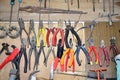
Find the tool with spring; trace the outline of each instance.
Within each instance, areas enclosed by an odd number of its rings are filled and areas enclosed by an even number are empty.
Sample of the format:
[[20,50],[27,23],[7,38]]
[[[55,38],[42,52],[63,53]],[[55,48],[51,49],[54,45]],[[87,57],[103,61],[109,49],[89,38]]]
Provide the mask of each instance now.
[[11,26],[11,22],[12,18],[13,7],[15,3],[15,0],[11,0],[10,4],[11,6],[10,17],[10,22],[9,26]]

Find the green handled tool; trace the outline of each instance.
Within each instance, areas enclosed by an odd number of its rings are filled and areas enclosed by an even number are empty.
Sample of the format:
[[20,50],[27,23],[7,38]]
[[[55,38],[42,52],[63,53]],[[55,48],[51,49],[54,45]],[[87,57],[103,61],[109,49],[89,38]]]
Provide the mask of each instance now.
[[12,18],[13,7],[15,3],[15,0],[11,0],[10,4],[11,6],[10,17],[10,22],[9,26],[11,26],[11,22]]
[[22,0],[18,0],[19,4],[18,11],[17,19],[19,19],[19,13],[20,5],[22,2]]

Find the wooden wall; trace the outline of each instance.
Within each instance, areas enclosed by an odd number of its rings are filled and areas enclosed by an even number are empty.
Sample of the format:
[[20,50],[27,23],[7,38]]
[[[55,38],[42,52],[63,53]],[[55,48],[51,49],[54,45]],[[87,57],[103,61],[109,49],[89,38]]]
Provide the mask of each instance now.
[[[51,53],[48,60],[47,67],[44,66],[43,61],[44,59],[43,54],[41,54],[40,59],[40,64],[38,70],[40,70],[40,72],[36,74],[38,76],[36,77],[40,79],[37,80],[43,80],[47,79],[45,80],[49,79],[51,63],[54,61],[53,55]],[[0,72],[0,80],[8,80],[9,76],[9,72],[11,68],[12,68],[11,63],[8,63]],[[71,76],[69,75],[55,74],[54,79],[55,80],[78,80],[78,79],[80,80],[84,80],[84,78],[82,77]],[[20,41],[20,39],[19,38],[15,39],[12,39],[7,36],[6,38],[2,39],[0,39],[0,49],[2,48],[1,44],[4,42],[6,42],[10,44],[10,45],[15,44],[19,49],[21,44]],[[83,65],[79,66],[78,65],[76,62],[75,60],[75,67],[76,69],[74,70],[78,71],[82,71],[85,72],[85,67],[86,61],[84,57],[84,55],[81,51],[80,56],[81,61],[82,59],[82,64]],[[29,74],[34,70],[32,70],[29,71],[28,69],[28,73],[25,74],[24,72],[23,74],[24,58],[22,55],[22,60],[20,66],[21,72],[20,74],[21,80],[25,80],[28,79]],[[78,33],[83,42],[85,41],[85,39],[84,30],[83,30]],[[3,60],[7,57],[4,53],[4,51],[0,56],[0,62],[1,64]],[[1,22],[0,25],[8,28],[9,23],[7,22]],[[31,68],[33,68],[34,60],[34,52],[32,55]],[[35,30],[37,34],[38,31],[38,22],[35,22]],[[25,22],[25,27],[28,32],[29,29],[29,23],[27,22]],[[14,22],[13,21],[12,26],[17,26],[18,28],[18,23],[16,22]],[[78,24],[76,29],[81,27],[84,25],[80,23]],[[45,47],[45,53],[47,54],[48,49],[49,48]],[[46,24],[45,22],[44,27],[48,27],[47,22]],[[57,27],[57,23],[54,23],[53,26],[56,27]],[[72,48],[76,49],[75,44],[76,46],[75,40],[74,43],[74,47]],[[57,36],[59,40],[60,37],[60,33]],[[58,63],[58,68],[56,69],[60,70],[60,67]],[[23,36],[26,37],[25,33],[23,31]],[[27,56],[29,53],[28,54],[29,48],[27,48]],[[73,38],[71,34],[69,37],[69,38]],[[55,53],[56,51],[56,46],[55,48]],[[45,78],[46,79],[41,79],[41,78]],[[11,47],[10,50],[11,51],[12,51]],[[69,67],[69,71],[71,70]],[[75,23],[71,24],[74,25],[74,24]],[[65,28],[64,26],[63,29]],[[42,40],[42,37],[41,38]],[[39,51],[39,48],[38,49]]]
[[[100,41],[102,40],[106,41],[105,42],[108,49],[110,45],[110,41],[111,37],[116,37],[116,44],[118,48],[119,52],[120,50],[120,41],[119,43],[120,39],[120,36],[119,38],[120,34],[119,32],[120,28],[120,23],[118,22],[114,22],[112,26],[110,26],[109,27],[108,22],[98,22],[95,26],[93,32],[93,34],[94,44],[97,49],[98,52],[99,50]],[[103,68],[108,68],[107,69],[106,73],[105,71],[104,74],[105,72],[105,77],[109,78],[116,77],[116,72],[115,63],[111,61],[110,64],[110,65],[111,66],[107,67],[106,66],[104,62],[103,66],[104,64]],[[94,65],[90,66],[92,65],[87,65],[86,63],[86,71],[89,71],[89,69],[100,68],[99,66],[94,63]],[[85,29],[85,35],[86,41],[89,35],[89,29]],[[113,53],[111,51],[110,56],[111,58],[113,54]],[[87,25],[91,23],[87,22],[84,24]],[[92,53],[93,59],[93,63],[94,61],[94,56]],[[89,46],[87,43],[86,47],[88,48]],[[92,79],[87,79],[90,80]]]

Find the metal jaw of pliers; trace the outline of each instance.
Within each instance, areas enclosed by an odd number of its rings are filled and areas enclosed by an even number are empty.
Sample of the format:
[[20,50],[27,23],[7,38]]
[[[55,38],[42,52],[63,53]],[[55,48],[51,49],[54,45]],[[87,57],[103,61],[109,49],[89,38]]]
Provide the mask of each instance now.
[[[55,59],[54,60],[54,72],[56,70],[57,66],[60,61],[61,58],[63,54],[64,48],[64,46],[61,46],[62,42],[62,39],[59,39],[57,47],[57,55]],[[64,67],[63,66],[62,67],[60,63],[61,71],[64,71]]]
[[6,55],[10,55],[10,53],[9,48],[8,50],[9,44],[7,43],[2,43],[2,49],[0,51],[0,56],[1,54],[5,49],[6,53],[5,51]]
[[[63,71],[65,66],[65,70],[67,73],[67,67],[71,68],[72,66],[72,72],[76,71],[75,70],[75,66],[74,57],[74,50],[72,48],[72,39],[70,39],[69,42],[69,47],[71,48],[66,48],[66,49],[63,54],[61,58],[60,63],[63,68]],[[65,55],[66,57],[65,65],[64,63]],[[69,64],[68,63],[68,59],[70,59]]]
[[45,46],[44,45],[44,41],[42,40],[41,39],[40,46],[38,54],[38,59],[37,57],[38,61],[37,59],[38,62],[37,62],[39,65],[39,59],[42,52],[43,52],[44,60],[44,64],[46,59],[44,48]]
[[88,54],[90,58],[90,64],[93,65],[92,61],[92,57],[90,55],[93,50],[95,57],[95,63],[98,64],[98,54],[95,46],[94,45],[94,41],[92,37],[91,37],[89,41],[90,47],[89,45],[89,50]]
[[116,38],[114,37],[113,36],[110,40],[110,48],[109,53],[112,49],[113,55],[113,59],[118,53],[118,49],[116,45]]
[[30,46],[30,34],[33,32],[34,35],[32,36],[35,36],[35,40],[36,39],[36,35],[34,27],[34,20],[30,20],[29,24],[30,24],[28,35],[27,41],[28,40]]
[[107,68],[109,66],[110,62],[110,55],[105,45],[105,44],[104,40],[101,40],[99,50],[99,65],[101,68],[103,64],[102,63],[102,56],[103,58],[102,54],[104,53],[106,64]]
[[20,29],[20,38],[22,38],[22,33],[24,32],[22,32],[23,30],[26,34],[28,38],[28,34],[25,28],[25,26],[24,22],[22,18],[19,18],[18,22]]
[[[52,50],[53,57],[55,58],[55,53],[53,45],[52,47],[52,42],[50,42],[50,46],[49,46],[47,54],[45,59],[44,62],[46,67],[47,65],[48,58]],[[50,41],[51,41],[51,40],[50,39]]]
[[43,26],[43,21],[41,20],[40,19],[39,24],[38,33],[36,39],[36,46],[39,47],[40,47],[40,43],[39,39],[41,35],[42,35],[44,42],[44,46],[46,46],[46,30]]
[[35,61],[34,59],[35,63],[34,61],[34,66],[33,70],[35,70],[35,67],[37,71],[38,65],[37,61],[38,59],[37,60],[38,56],[36,46],[36,39],[34,35],[30,41],[30,45],[29,54],[29,70],[31,70],[31,65],[30,67],[31,60],[31,56],[33,51],[34,51]]

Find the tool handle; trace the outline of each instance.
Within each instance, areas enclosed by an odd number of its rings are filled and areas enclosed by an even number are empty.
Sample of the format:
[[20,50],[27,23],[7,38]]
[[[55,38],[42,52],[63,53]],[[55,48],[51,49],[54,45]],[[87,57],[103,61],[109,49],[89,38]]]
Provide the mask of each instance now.
[[15,4],[15,0],[11,0],[10,4],[13,5]]
[[39,0],[39,2],[42,2],[42,0]]
[[22,0],[18,0],[19,3],[22,3]]

